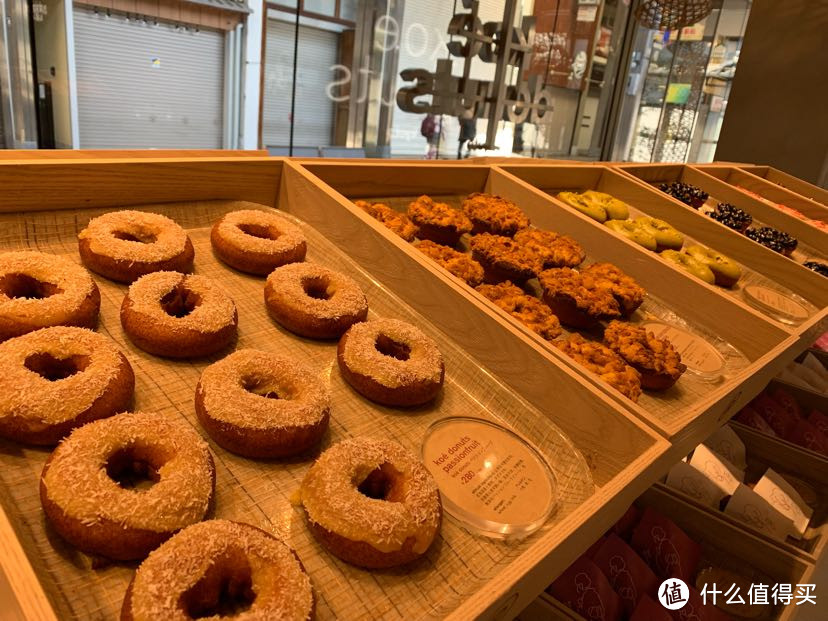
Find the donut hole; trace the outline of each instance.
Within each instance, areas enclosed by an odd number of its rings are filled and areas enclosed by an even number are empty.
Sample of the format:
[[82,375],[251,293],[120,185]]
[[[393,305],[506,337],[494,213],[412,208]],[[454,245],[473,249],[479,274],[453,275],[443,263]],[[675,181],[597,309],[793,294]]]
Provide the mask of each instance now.
[[402,474],[388,462],[382,464],[370,472],[362,481],[357,484],[357,490],[366,497],[376,500],[380,500],[392,502],[401,502],[403,494],[403,481]]
[[107,475],[122,488],[140,491],[148,489],[161,479],[159,472],[167,459],[156,451],[139,446],[134,445],[119,449],[112,454],[107,461],[105,467]]
[[112,233],[113,237],[120,240],[140,243],[145,244],[151,244],[157,242],[157,235],[151,231],[140,229],[134,229],[129,231],[123,231],[117,230]]
[[63,358],[56,358],[52,354],[44,352],[40,352],[29,355],[24,362],[24,366],[31,371],[39,375],[49,381],[58,381],[72,376],[85,370],[90,365],[90,357],[83,355],[74,355]]
[[246,391],[265,398],[272,399],[289,399],[293,396],[290,391],[279,385],[271,379],[252,376],[242,377],[242,386]]
[[243,223],[236,226],[244,233],[253,237],[270,240],[277,240],[282,234],[276,227],[253,224]]
[[200,296],[183,285],[178,285],[162,297],[160,303],[164,312],[173,317],[180,318],[186,317],[191,313],[200,305],[202,301]]
[[330,290],[329,292],[330,283],[329,279],[324,277],[307,277],[302,279],[301,284],[303,289],[308,296],[315,299],[324,300],[330,300],[333,294]]
[[252,587],[252,571],[248,560],[241,550],[231,549],[214,560],[199,581],[181,595],[181,607],[189,618],[196,619],[211,617],[229,618],[237,616],[249,609],[256,599],[256,594]]
[[26,274],[16,273],[11,273],[0,276],[0,292],[7,297],[14,299],[44,299],[63,292],[57,285],[37,279]]
[[396,359],[401,361],[405,361],[409,360],[411,352],[411,347],[384,334],[379,334],[375,342],[375,348],[382,354]]

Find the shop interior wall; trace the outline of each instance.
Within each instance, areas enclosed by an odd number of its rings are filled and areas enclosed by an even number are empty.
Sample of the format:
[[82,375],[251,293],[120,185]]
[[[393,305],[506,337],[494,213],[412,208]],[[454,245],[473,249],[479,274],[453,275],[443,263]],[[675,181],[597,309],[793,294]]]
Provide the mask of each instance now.
[[71,148],[72,144],[66,35],[65,12],[64,0],[46,0],[47,12],[42,21],[34,23],[36,58],[39,83],[51,82],[53,117],[56,148]]
[[825,60],[825,45],[828,28],[828,8],[825,3],[808,0],[754,0],[738,65],[716,153],[716,160],[759,162],[779,168],[823,187],[828,187],[828,117],[825,113],[825,102],[828,97],[828,65]]

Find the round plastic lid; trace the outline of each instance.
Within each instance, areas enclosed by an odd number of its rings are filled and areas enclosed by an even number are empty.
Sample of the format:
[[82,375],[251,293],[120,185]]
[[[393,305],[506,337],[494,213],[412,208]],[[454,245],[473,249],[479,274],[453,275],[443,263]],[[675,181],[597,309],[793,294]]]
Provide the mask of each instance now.
[[426,432],[422,446],[422,458],[427,468],[435,478],[441,493],[444,510],[475,534],[500,539],[524,537],[540,528],[556,507],[558,495],[556,479],[546,460],[536,449],[515,433],[493,422],[471,417],[451,417],[433,423]]
[[723,375],[726,364],[725,359],[715,346],[706,341],[698,335],[671,324],[660,321],[649,321],[642,324],[642,327],[654,333],[657,337],[669,340],[680,354],[682,363],[686,365],[688,370],[709,381],[716,381]]
[[780,321],[791,325],[801,323],[811,315],[810,304],[805,300],[796,294],[789,292],[784,293],[775,289],[761,285],[752,284],[743,287],[743,297],[753,306],[765,312]]

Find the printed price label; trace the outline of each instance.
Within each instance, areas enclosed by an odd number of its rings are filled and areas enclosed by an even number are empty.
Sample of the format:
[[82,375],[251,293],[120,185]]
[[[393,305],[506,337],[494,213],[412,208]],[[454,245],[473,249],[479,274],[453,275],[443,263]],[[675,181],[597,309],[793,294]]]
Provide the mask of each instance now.
[[450,514],[485,534],[500,536],[512,533],[528,534],[540,526],[555,507],[557,492],[554,477],[542,456],[517,435],[493,423],[480,419],[458,417],[440,421],[431,427],[423,443],[423,461],[436,480],[442,494],[444,506]]
[[709,376],[721,374],[725,365],[724,359],[715,347],[700,337],[686,330],[657,321],[644,322],[643,327],[652,332],[658,337],[670,341],[680,354],[682,362],[691,370],[701,374]]
[[810,313],[807,307],[775,290],[761,285],[747,285],[743,290],[748,300],[753,302],[761,308],[777,313],[782,318],[792,321],[800,322],[808,318]]

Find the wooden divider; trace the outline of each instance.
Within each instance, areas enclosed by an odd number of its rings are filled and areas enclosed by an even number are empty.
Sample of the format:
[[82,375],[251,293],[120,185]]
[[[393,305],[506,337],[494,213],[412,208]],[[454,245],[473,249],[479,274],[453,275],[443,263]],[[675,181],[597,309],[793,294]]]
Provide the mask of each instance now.
[[828,208],[828,189],[822,188],[785,172],[770,166],[749,165],[737,165],[737,167],[744,171],[787,189],[805,198],[810,199]]

